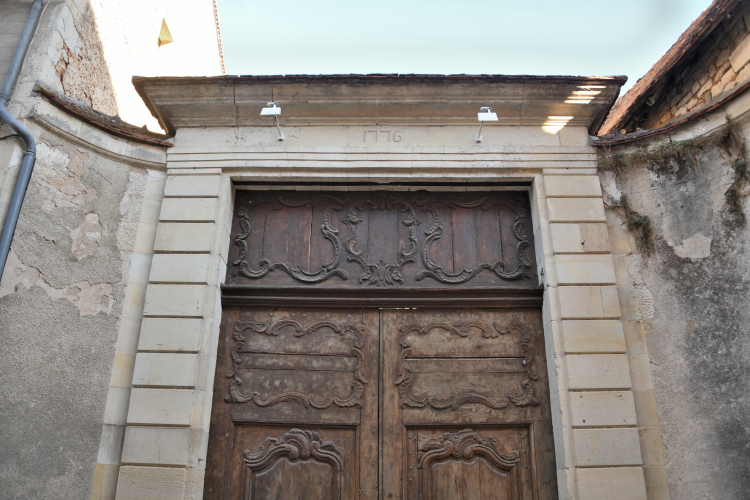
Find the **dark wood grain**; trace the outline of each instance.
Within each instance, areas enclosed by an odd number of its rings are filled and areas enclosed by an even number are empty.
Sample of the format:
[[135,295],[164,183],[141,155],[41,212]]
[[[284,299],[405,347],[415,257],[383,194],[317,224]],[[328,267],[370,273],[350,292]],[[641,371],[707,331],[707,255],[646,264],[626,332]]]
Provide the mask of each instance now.
[[531,220],[528,193],[503,191],[469,192],[461,194],[393,191],[327,192],[261,191],[238,191],[236,199],[227,283],[252,287],[298,287],[304,289],[334,287],[350,289],[372,288],[399,289],[460,288],[532,289],[538,287],[531,238]]

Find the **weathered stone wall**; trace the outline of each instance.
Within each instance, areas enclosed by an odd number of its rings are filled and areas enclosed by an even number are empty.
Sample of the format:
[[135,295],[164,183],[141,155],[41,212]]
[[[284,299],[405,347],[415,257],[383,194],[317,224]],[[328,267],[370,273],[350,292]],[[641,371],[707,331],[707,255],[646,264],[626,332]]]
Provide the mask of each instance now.
[[[750,432],[746,421],[750,408],[750,300],[747,295],[750,290],[750,230],[727,207],[724,194],[735,178],[732,164],[737,154],[731,155],[716,145],[701,152],[699,165],[688,162],[664,170],[637,164],[613,176],[612,171],[600,175],[609,205],[607,217],[618,276],[621,306],[630,310],[625,329],[636,403],[646,478],[666,475],[670,491],[649,489],[649,499],[671,498],[685,500],[713,498],[744,499],[750,487]],[[649,217],[654,236],[652,253],[642,254],[627,227],[628,218],[622,210],[615,207],[624,193],[632,210]],[[714,112],[713,123],[704,122],[678,132],[673,139],[684,139],[723,123],[725,110]],[[658,412],[659,429],[641,415],[654,405]],[[750,125],[745,117],[738,122],[740,136],[750,139]],[[750,202],[742,200],[745,212],[750,211]]]
[[714,101],[723,94],[746,82],[750,77],[750,3],[740,2],[731,14],[718,25],[700,47],[694,55],[675,69],[674,74],[661,91],[656,92],[648,97],[647,104],[651,104],[641,116],[633,116],[623,128],[628,132],[635,132],[636,128],[647,129],[657,128],[698,108]]
[[135,235],[133,227],[138,221],[148,174],[146,170],[117,163],[46,133],[39,137],[37,165],[26,198],[0,288],[0,377],[3,389],[0,399],[0,418],[4,430],[0,437],[0,488],[5,498],[87,498],[92,484],[110,375]]
[[[104,113],[116,113],[111,84],[88,1],[46,1],[39,27],[28,52],[9,109],[30,131],[37,141],[37,159],[0,287],[0,420],[4,429],[0,436],[0,498],[78,499],[91,497],[92,485],[103,488],[105,469],[96,464],[114,462],[105,451],[121,447],[122,432],[108,432],[104,423],[114,424],[125,419],[133,362],[125,353],[134,349],[121,334],[140,315],[143,294],[136,277],[148,272],[155,227],[144,222],[158,214],[163,193],[165,152],[162,148],[144,146],[113,137],[55,109],[31,92],[36,82],[77,99]],[[21,146],[15,138],[0,142],[0,221],[4,218],[21,162]],[[0,31],[26,21],[26,15],[0,18]],[[113,393],[111,386],[127,386]],[[3,126],[0,135],[11,132]]]

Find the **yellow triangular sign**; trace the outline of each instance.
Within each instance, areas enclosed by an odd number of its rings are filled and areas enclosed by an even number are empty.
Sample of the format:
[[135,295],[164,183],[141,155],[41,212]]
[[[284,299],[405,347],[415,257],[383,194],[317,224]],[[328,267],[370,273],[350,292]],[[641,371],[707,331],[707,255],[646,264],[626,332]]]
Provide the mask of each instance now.
[[163,18],[158,40],[160,46],[173,42],[173,39],[168,27],[164,19]]

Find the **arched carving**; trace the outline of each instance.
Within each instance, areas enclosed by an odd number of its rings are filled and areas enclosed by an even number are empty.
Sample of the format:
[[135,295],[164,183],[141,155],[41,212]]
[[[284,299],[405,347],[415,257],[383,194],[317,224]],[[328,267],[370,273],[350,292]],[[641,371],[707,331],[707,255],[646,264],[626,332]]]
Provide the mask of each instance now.
[[505,455],[497,449],[495,439],[482,437],[471,429],[465,429],[455,433],[445,433],[436,440],[428,441],[427,450],[419,457],[418,468],[427,469],[435,462],[448,458],[469,461],[473,459],[475,455],[481,455],[496,467],[500,469],[509,470],[516,466],[519,461],[519,453],[515,452],[510,455]]
[[246,466],[252,471],[262,470],[283,458],[293,462],[316,461],[330,465],[332,469],[334,496],[332,500],[340,500],[342,489],[342,473],[344,469],[344,461],[340,452],[333,442],[323,440],[318,432],[294,428],[285,433],[279,438],[268,438],[255,454],[249,450],[243,450],[243,460]]

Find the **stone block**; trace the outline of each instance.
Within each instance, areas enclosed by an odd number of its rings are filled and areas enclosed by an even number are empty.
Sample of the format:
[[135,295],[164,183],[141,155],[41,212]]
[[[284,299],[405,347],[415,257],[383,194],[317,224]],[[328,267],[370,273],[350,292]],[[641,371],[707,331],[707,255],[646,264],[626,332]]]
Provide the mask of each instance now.
[[584,247],[582,244],[581,225],[573,223],[553,223],[549,225],[553,250],[556,254],[563,253],[584,253]]
[[643,469],[639,467],[619,467],[617,468],[586,468],[577,470],[577,480],[578,500],[647,500]]
[[162,351],[185,352],[198,352],[200,345],[200,339],[202,323],[202,319],[176,318],[144,318],[142,323],[138,347],[139,351]]
[[612,255],[596,254],[591,255],[555,255],[555,262],[557,281],[558,285],[615,285],[616,279]]
[[127,415],[127,424],[133,424],[185,426],[190,425],[193,407],[194,390],[134,388],[131,394],[129,408]]
[[117,500],[183,500],[184,495],[186,468],[162,467],[122,466],[120,472],[117,487]]
[[621,428],[615,429],[577,429],[573,430],[576,460],[576,465],[585,467],[610,466],[641,465],[642,461],[637,429]]
[[747,35],[737,46],[732,52],[729,57],[729,60],[732,68],[735,73],[739,72],[742,67],[750,61],[750,35]]
[[218,198],[165,198],[162,203],[159,220],[162,222],[214,222],[216,218],[218,206]]
[[626,353],[626,346],[622,322],[615,320],[564,320],[562,324],[562,331],[566,353]]
[[573,392],[569,393],[572,421],[574,427],[636,426],[636,416],[632,392],[608,391],[606,392]]
[[600,287],[602,299],[603,316],[606,318],[619,318],[621,315],[618,291],[618,287],[614,286],[605,287]]
[[581,238],[583,245],[584,251],[588,253],[610,253],[610,246],[607,225],[605,224],[591,223],[580,224]]
[[115,352],[111,374],[110,383],[110,387],[122,387],[129,388],[131,384],[135,360],[135,356],[131,354]]
[[657,408],[653,390],[648,390],[644,391],[633,391],[634,402],[636,410],[637,422],[637,427],[659,427],[659,422]]
[[617,294],[617,287],[613,286],[562,286],[558,288],[560,311],[562,319],[616,319],[620,317],[619,302]]
[[650,500],[670,500],[669,487],[666,470],[666,467],[660,466],[649,466],[643,468],[645,477],[647,497]]
[[107,500],[115,498],[120,465],[96,464],[91,496],[91,500]]
[[547,198],[549,222],[605,222],[605,217],[604,206],[601,198]]
[[210,255],[206,254],[157,254],[153,256],[149,280],[152,283],[207,283],[209,274],[210,262]]
[[628,355],[628,357],[632,381],[634,390],[641,391],[652,390],[654,389],[649,358],[647,354]]
[[554,176],[546,175],[544,179],[546,194],[547,198],[554,198],[597,197],[601,197],[602,193],[599,178],[598,176]]
[[180,175],[176,176],[168,176],[166,182],[164,193],[164,197],[218,197],[219,193],[219,187],[221,176],[217,175]]
[[620,354],[593,354],[589,355],[566,355],[566,362],[568,385],[571,390],[604,389],[630,389],[632,385],[630,375],[627,356]]
[[133,376],[133,386],[142,386],[182,387],[191,388],[195,385],[198,355],[194,354],[170,353],[138,353]]
[[183,466],[187,465],[189,437],[189,428],[184,428],[128,426],[125,433],[122,456],[122,464],[151,464],[160,465]]
[[200,317],[203,313],[206,290],[206,285],[174,285],[150,284],[147,288],[143,315],[146,316]]
[[653,466],[663,466],[669,464],[669,457],[661,435],[660,428],[656,427],[646,428],[638,429],[642,460],[644,465]]
[[146,254],[151,254],[154,250],[154,243],[158,225],[156,222],[152,223],[149,223],[141,221],[139,223],[133,248],[134,252]]
[[213,223],[160,223],[157,228],[154,246],[154,251],[159,252],[184,252],[207,253],[211,251],[213,244],[212,240],[215,226]]

